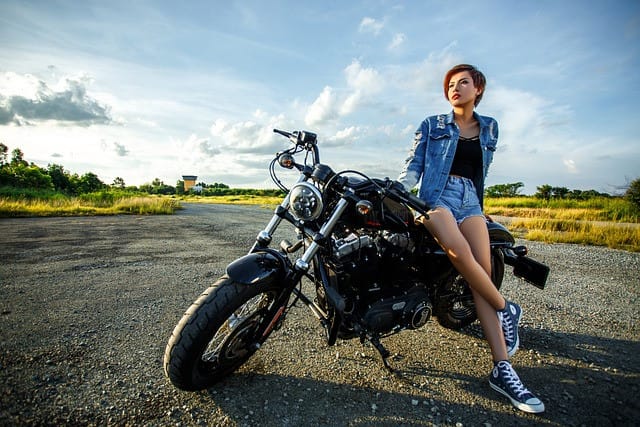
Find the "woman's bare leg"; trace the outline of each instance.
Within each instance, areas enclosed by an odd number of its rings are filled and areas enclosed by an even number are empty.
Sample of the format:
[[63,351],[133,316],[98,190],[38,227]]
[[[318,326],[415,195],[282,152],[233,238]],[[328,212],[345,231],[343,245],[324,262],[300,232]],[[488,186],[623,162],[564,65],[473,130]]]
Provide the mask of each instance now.
[[[429,212],[429,219],[422,222],[442,247],[455,267],[466,280],[472,289],[480,295],[488,303],[493,307],[494,312],[505,308],[505,300],[493,284],[487,271],[476,259],[469,242],[459,227],[450,211],[439,207]],[[472,217],[464,221],[463,226],[472,239],[477,239],[471,231],[473,225],[465,226],[469,221],[475,222]],[[489,250],[488,235],[486,239],[487,245],[485,250]],[[479,243],[473,246],[480,247]],[[482,217],[476,217],[483,221]]]
[[[501,325],[495,309],[477,292],[472,289],[477,314],[486,338],[491,350],[494,362],[508,359],[507,350]],[[479,264],[483,267],[489,277],[491,277],[491,259],[490,242],[484,217],[469,217],[460,224],[460,229],[469,244],[474,257]]]

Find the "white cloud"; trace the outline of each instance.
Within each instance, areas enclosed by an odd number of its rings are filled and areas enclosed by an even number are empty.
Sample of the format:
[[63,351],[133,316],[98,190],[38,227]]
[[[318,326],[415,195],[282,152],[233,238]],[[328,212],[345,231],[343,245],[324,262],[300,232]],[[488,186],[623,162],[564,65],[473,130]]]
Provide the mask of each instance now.
[[328,122],[353,113],[368,99],[372,96],[382,91],[385,86],[384,79],[376,69],[372,68],[364,68],[358,60],[353,60],[344,70],[346,85],[346,89],[340,93],[336,92],[332,87],[326,86],[321,93],[311,105],[308,109],[305,119],[307,125],[317,125]]
[[574,160],[568,159],[563,160],[563,162],[568,172],[573,174],[578,173],[577,165],[576,164]]
[[352,143],[358,139],[359,139],[361,129],[356,126],[351,126],[338,131],[334,135],[326,139],[329,143],[322,144],[324,146],[338,146]]
[[378,35],[384,27],[384,23],[381,22],[373,18],[369,17],[366,17],[361,20],[359,27],[359,31],[362,33],[371,33],[375,35]]
[[124,157],[128,155],[129,151],[126,147],[126,146],[117,142],[113,142],[113,148],[116,153],[119,157]]
[[394,50],[398,48],[405,43],[406,39],[406,35],[403,33],[398,33],[396,34],[395,34],[391,42],[388,47],[389,50]]
[[322,92],[310,106],[305,117],[305,123],[310,126],[314,125],[333,119],[337,116],[335,97],[333,90],[330,86],[325,86]]
[[0,125],[14,124],[19,125],[32,125],[42,121],[50,121],[62,123],[73,123],[83,126],[88,126],[94,124],[107,124],[112,122],[110,114],[110,107],[101,103],[88,93],[87,88],[91,83],[91,77],[86,74],[63,78],[53,85],[30,74],[21,75],[11,72],[5,72],[0,78]]
[[369,93],[375,93],[380,91],[384,87],[384,82],[378,71],[373,68],[363,68],[358,60],[354,60],[350,65],[345,68],[345,73],[348,86],[356,90],[360,90]]

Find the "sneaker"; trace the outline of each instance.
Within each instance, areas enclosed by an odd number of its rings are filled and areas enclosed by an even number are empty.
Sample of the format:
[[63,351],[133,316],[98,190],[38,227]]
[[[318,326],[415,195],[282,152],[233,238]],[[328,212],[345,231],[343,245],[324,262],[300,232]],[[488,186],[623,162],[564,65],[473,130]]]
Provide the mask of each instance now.
[[497,314],[501,324],[507,349],[508,356],[511,357],[515,354],[519,346],[519,341],[518,326],[522,316],[522,310],[520,306],[512,302],[506,301],[505,309],[497,311]]
[[526,389],[508,361],[504,360],[496,363],[489,378],[489,383],[492,388],[510,399],[511,403],[518,409],[530,413],[542,413],[545,409],[544,404],[532,393]]

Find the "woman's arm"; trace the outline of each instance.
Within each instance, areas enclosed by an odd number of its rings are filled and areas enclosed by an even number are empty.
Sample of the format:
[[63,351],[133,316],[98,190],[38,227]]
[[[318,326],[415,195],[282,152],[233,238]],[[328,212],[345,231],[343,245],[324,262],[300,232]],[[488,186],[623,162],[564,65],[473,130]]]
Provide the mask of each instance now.
[[427,140],[429,133],[429,123],[426,118],[415,133],[413,145],[405,162],[404,168],[397,179],[408,191],[415,187],[423,174],[427,144]]

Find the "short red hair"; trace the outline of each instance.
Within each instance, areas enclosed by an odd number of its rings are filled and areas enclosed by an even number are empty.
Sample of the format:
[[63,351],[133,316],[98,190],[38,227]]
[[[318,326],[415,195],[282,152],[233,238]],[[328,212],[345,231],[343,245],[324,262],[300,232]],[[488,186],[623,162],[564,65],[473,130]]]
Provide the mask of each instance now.
[[444,90],[445,99],[449,100],[448,91],[448,87],[452,76],[458,73],[467,71],[471,76],[475,87],[481,90],[480,94],[475,99],[474,105],[477,106],[482,98],[486,84],[486,79],[483,73],[476,68],[472,65],[466,64],[459,64],[450,69],[445,75],[443,84]]

